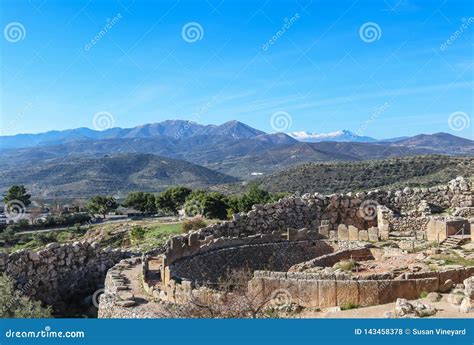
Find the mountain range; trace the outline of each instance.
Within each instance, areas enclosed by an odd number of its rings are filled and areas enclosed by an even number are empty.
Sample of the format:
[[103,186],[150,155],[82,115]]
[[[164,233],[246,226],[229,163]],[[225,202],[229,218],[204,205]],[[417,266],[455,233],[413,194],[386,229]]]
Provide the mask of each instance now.
[[349,142],[374,142],[379,141],[371,137],[358,135],[348,130],[343,130],[329,133],[312,133],[304,131],[291,132],[287,134],[298,141],[307,142],[319,142],[326,141]]
[[[175,120],[168,121],[125,129],[115,128],[99,131],[83,128],[61,131],[0,137],[0,192],[12,185],[20,182],[33,187],[39,194],[49,191],[54,195],[67,194],[87,195],[109,191],[141,189],[158,191],[172,184],[206,187],[217,184],[248,180],[258,176],[271,174],[302,164],[314,162],[363,161],[370,159],[436,154],[474,157],[474,141],[454,136],[446,133],[426,134],[387,140],[377,140],[365,137],[355,137],[350,131],[335,132],[330,136],[314,138],[314,134],[304,134],[266,133],[237,121],[232,121],[219,125],[201,125],[194,122]],[[104,165],[121,179],[108,179],[102,174]],[[130,170],[129,164],[135,165],[134,170]],[[190,170],[190,176],[183,173]],[[155,170],[161,173],[153,174]]]

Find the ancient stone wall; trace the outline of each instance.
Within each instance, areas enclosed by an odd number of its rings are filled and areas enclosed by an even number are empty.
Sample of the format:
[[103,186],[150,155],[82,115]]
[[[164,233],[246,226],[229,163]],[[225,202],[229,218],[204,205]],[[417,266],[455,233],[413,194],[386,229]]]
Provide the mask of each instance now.
[[[206,272],[204,267],[215,268],[206,271],[220,271],[219,267],[229,268],[250,266],[254,269],[258,269],[267,264],[275,251],[275,246],[290,247],[297,244],[286,244],[261,247],[261,252],[245,247],[282,241],[306,241],[310,243],[323,238],[342,241],[375,241],[406,237],[425,238],[428,209],[471,206],[473,199],[471,184],[462,178],[458,178],[447,185],[428,188],[406,188],[402,191],[380,191],[327,195],[316,194],[285,198],[274,204],[254,205],[252,210],[247,213],[235,214],[233,220],[209,226],[187,234],[173,237],[166,243],[160,275],[165,292],[172,296],[182,287],[179,283],[182,278],[197,281],[216,281],[217,276]],[[241,251],[245,254],[236,256],[235,260],[229,260],[229,255]],[[217,253],[218,249],[239,247],[239,250],[227,249]],[[187,257],[186,264],[175,263]],[[202,254],[213,251],[212,255],[207,256]],[[303,262],[305,253],[303,249],[301,256]],[[280,259],[280,267],[286,267]],[[254,256],[257,260],[246,259]]]
[[285,242],[258,244],[253,244],[227,248],[188,257],[175,261],[170,267],[172,278],[181,280],[184,279],[192,281],[193,285],[198,283],[209,285],[209,283],[219,283],[221,279],[224,279],[235,270],[247,270],[251,272],[258,270],[286,271],[292,266],[297,263],[309,260],[322,255],[334,252],[334,247],[324,241],[300,241],[292,242],[286,241]]
[[24,250],[8,254],[0,253],[0,273],[5,273],[15,281],[17,287],[22,293],[57,309],[62,307],[62,302],[77,295],[88,292],[92,292],[103,284],[107,270],[122,259],[131,255],[131,253],[118,250],[102,250],[98,245],[85,242],[77,242],[72,244],[65,244],[51,243],[41,250],[37,251],[30,251]]
[[438,291],[439,287],[450,278],[455,283],[461,283],[467,278],[474,274],[474,267],[447,270],[440,272],[408,273],[401,279],[388,279],[383,275],[375,275],[362,277],[342,275],[326,275],[317,273],[279,272],[258,271],[254,273],[254,278],[249,282],[248,287],[251,296],[258,296],[263,300],[267,300],[277,293],[284,291],[289,303],[296,303],[304,307],[319,308],[324,308],[349,304],[367,306],[392,302],[399,298],[414,299],[419,298],[421,292],[429,292]]
[[302,261],[294,265],[287,271],[292,272],[301,272],[316,267],[331,267],[342,260],[350,260],[361,261],[372,260],[376,258],[380,258],[384,250],[377,248],[359,248],[357,249],[353,249],[341,250],[334,253],[323,255],[310,260]]
[[[307,229],[331,238],[331,231],[337,231],[339,224],[351,225],[360,230],[367,230],[373,227],[379,227],[379,239],[389,239],[389,233],[405,235],[409,233],[423,239],[427,221],[418,218],[427,216],[426,205],[432,205],[436,208],[442,209],[473,206],[474,196],[471,184],[466,180],[459,178],[446,185],[427,188],[407,188],[397,191],[377,191],[329,195],[313,194],[306,194],[300,197],[290,197],[283,199],[276,203],[264,205],[254,205],[252,210],[247,213],[236,214],[233,220],[208,226],[200,230],[193,235],[200,241],[206,240],[211,242],[215,238],[246,237],[257,234],[271,234],[276,231],[280,232],[289,229]],[[378,212],[382,206],[390,211],[384,215],[388,217],[386,227]],[[421,227],[417,232],[412,229]]]

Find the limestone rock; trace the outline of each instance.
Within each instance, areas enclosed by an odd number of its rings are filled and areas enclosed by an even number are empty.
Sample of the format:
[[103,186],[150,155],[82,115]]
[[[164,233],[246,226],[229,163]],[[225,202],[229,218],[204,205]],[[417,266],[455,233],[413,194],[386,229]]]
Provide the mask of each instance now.
[[127,308],[132,307],[136,305],[136,302],[131,300],[126,300],[122,301],[116,301],[115,304],[121,307],[123,307]]
[[444,282],[444,283],[439,286],[439,291],[443,293],[450,291],[453,288],[454,284],[452,280],[450,279],[449,279]]
[[29,259],[33,261],[39,261],[40,259],[40,258],[37,252],[33,251],[30,251],[28,257],[29,255]]
[[468,313],[471,312],[472,308],[471,302],[470,298],[467,298],[467,297],[463,299],[460,305],[460,312],[464,313]]
[[410,302],[406,299],[398,298],[396,302],[395,313],[397,317],[425,317],[434,315],[437,311],[435,308],[428,304],[423,303],[419,301],[414,301]]
[[474,276],[471,276],[463,281],[465,295],[469,298],[474,299]]
[[439,301],[442,297],[438,292],[431,292],[427,295],[426,299],[431,302],[435,302]]

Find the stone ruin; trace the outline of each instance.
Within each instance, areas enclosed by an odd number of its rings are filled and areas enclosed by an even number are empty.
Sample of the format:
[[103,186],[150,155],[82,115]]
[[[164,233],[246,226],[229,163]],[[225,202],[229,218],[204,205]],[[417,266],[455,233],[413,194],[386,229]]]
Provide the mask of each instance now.
[[[459,267],[436,271],[406,272],[398,275],[388,272],[376,272],[364,275],[350,274],[328,269],[333,265],[346,260],[370,261],[385,256],[387,249],[374,246],[378,242],[395,241],[402,250],[414,250],[419,243],[437,242],[441,244],[459,235],[463,241],[471,234],[474,219],[458,216],[472,216],[474,208],[474,195],[471,182],[460,177],[445,185],[426,188],[407,188],[397,191],[378,191],[328,195],[310,194],[285,198],[276,203],[264,205],[254,205],[251,211],[234,215],[233,220],[211,225],[190,233],[172,237],[161,251],[151,252],[141,258],[141,272],[143,288],[152,301],[185,304],[194,298],[219,300],[219,285],[228,278],[231,271],[244,268],[251,271],[253,276],[248,282],[247,291],[254,296],[265,300],[283,291],[289,295],[292,301],[303,307],[322,308],[351,304],[365,306],[393,302],[398,298],[414,299],[422,292],[444,291],[447,283],[459,284],[474,275],[474,267]],[[105,293],[101,298],[99,317],[140,317],[140,312],[134,312],[133,294],[126,302],[127,310],[123,308],[124,301],[117,297],[117,285],[122,290],[128,289],[120,270],[113,268],[107,275]],[[448,209],[457,213],[458,217],[436,213]]]

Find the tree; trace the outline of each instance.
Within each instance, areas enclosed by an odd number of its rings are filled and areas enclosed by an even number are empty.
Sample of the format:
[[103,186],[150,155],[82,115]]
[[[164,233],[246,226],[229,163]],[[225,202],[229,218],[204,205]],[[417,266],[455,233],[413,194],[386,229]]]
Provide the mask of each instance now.
[[101,214],[105,219],[106,214],[110,212],[118,207],[118,205],[114,197],[108,196],[94,196],[89,202],[87,206],[87,209],[93,214]]
[[31,300],[26,296],[22,295],[21,291],[15,290],[13,281],[6,274],[0,275],[0,318],[51,318],[51,307],[45,308],[41,307],[41,302]]
[[140,211],[141,212],[145,212],[145,193],[141,192],[129,192],[127,196],[123,202],[124,207],[132,207],[136,210]]
[[187,216],[191,216],[202,215],[210,219],[227,219],[227,210],[229,206],[226,196],[220,193],[216,192],[209,192],[198,190],[191,193],[186,200],[184,207]]
[[162,211],[171,213],[176,214],[178,213],[178,209],[183,206],[187,198],[191,193],[191,189],[181,186],[177,186],[179,187],[174,187],[170,188],[165,191],[160,193],[156,198],[155,201],[157,209]]
[[157,211],[156,203],[156,199],[155,195],[150,193],[146,193],[145,196],[144,206],[145,212],[152,213],[156,213]]
[[19,207],[17,206],[25,207],[29,206],[31,203],[31,195],[26,193],[26,189],[25,186],[21,185],[13,185],[13,186],[9,188],[5,196],[4,197],[4,201],[5,205],[14,204],[16,205],[11,207]]
[[155,197],[152,193],[136,192],[129,193],[124,201],[123,205],[127,207],[132,207],[137,210],[141,212],[148,212],[152,213],[156,212]]
[[258,187],[255,183],[251,183],[246,193],[240,198],[239,203],[239,212],[246,212],[250,210],[254,204],[265,204],[271,202],[272,198],[271,194],[264,190]]

